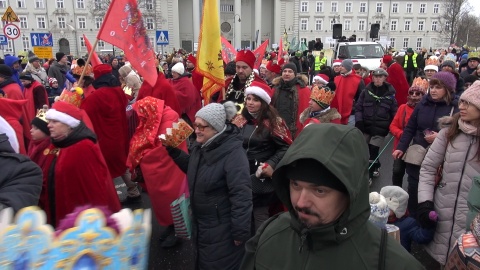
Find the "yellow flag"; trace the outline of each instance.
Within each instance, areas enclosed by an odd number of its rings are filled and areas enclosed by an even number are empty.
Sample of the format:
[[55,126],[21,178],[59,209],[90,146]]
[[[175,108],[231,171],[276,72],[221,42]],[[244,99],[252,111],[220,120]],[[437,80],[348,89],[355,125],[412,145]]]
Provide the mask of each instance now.
[[216,92],[220,91],[224,86],[224,70],[222,57],[219,12],[217,0],[204,0],[202,20],[200,31],[199,42],[197,54],[197,69],[204,77],[203,82],[203,86],[201,90],[204,100],[204,104],[208,104],[212,95]]

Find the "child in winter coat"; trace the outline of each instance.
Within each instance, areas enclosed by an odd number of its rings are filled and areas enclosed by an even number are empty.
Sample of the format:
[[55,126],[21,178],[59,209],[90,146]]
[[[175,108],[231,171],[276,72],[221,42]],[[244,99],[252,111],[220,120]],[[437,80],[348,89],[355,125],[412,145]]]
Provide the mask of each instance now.
[[31,136],[31,140],[28,149],[28,155],[30,159],[43,169],[44,164],[46,159],[46,155],[44,155],[44,150],[47,149],[50,144],[50,132],[47,126],[48,122],[45,117],[46,111],[48,110],[48,106],[44,104],[44,108],[39,110],[35,118],[32,120],[30,132]]
[[[400,230],[400,240],[401,244],[407,251],[411,252],[411,243],[414,241],[419,244],[427,244],[432,240],[436,228],[430,229],[421,228],[420,226],[414,218],[409,216],[407,209],[407,205],[409,196],[407,192],[400,187],[396,186],[386,186],[381,189],[380,193],[385,198],[390,211],[387,223],[396,225]],[[437,215],[435,211],[430,211],[430,218],[435,221]]]
[[50,77],[48,80],[49,87],[48,92],[48,97],[50,106],[51,105],[55,102],[55,97],[60,96],[63,90],[63,89],[59,87],[57,79],[53,77]]
[[310,97],[309,106],[301,113],[299,117],[300,123],[305,126],[312,123],[334,123],[339,124],[341,117],[336,108],[331,108],[330,104],[333,99],[335,95],[335,92],[330,90],[331,89],[325,86],[320,88],[315,85],[312,89]]

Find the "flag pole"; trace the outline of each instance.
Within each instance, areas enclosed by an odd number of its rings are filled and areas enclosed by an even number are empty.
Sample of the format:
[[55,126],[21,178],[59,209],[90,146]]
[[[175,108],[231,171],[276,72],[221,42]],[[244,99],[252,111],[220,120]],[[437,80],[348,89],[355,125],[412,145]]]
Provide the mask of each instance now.
[[88,68],[86,68],[90,63],[92,55],[96,48],[98,41],[98,39],[96,39],[93,45],[91,51],[88,53],[88,57],[86,61],[85,66],[82,71],[80,78],[78,82],[78,86],[82,88],[83,88],[83,79],[85,75],[86,69]]

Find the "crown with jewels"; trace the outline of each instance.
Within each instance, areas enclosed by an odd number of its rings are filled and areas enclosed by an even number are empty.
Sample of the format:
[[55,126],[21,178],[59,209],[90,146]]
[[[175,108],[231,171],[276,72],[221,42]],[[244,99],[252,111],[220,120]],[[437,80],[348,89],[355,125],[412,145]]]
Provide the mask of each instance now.
[[159,139],[165,144],[171,147],[176,147],[182,143],[184,141],[194,132],[193,128],[188,125],[185,121],[179,121],[178,123],[174,123],[172,124],[172,128],[168,128],[166,129],[166,133],[164,134],[159,135]]
[[412,85],[413,88],[415,86],[423,89],[426,91],[429,87],[429,82],[425,79],[420,78],[422,77],[417,77],[413,80]]
[[311,92],[310,99],[314,100],[316,103],[323,107],[329,107],[332,101],[335,96],[335,92],[330,89],[329,87],[325,87],[319,88],[318,86],[314,86]]
[[40,118],[39,119],[48,123],[48,120],[46,118],[46,113],[48,109],[48,106],[47,105],[43,105],[43,108],[38,110],[37,115],[36,113],[36,118]]
[[432,65],[439,66],[440,63],[439,62],[437,57],[431,57],[429,58],[425,61],[425,65]]

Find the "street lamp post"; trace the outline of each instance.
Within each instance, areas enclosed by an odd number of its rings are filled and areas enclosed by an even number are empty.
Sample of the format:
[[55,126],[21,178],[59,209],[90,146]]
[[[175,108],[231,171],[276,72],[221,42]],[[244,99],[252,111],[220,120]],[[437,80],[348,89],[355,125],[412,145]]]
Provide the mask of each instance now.
[[[236,29],[235,24],[236,18],[238,15],[238,21],[240,24],[241,20],[240,16],[239,14],[235,14],[234,16],[233,23],[233,45],[235,49],[237,49],[237,45],[238,45],[240,44],[236,44],[236,39],[235,41],[236,35],[240,33],[236,33]],[[241,32],[240,35],[241,37]],[[240,46],[241,48],[241,43]]]

